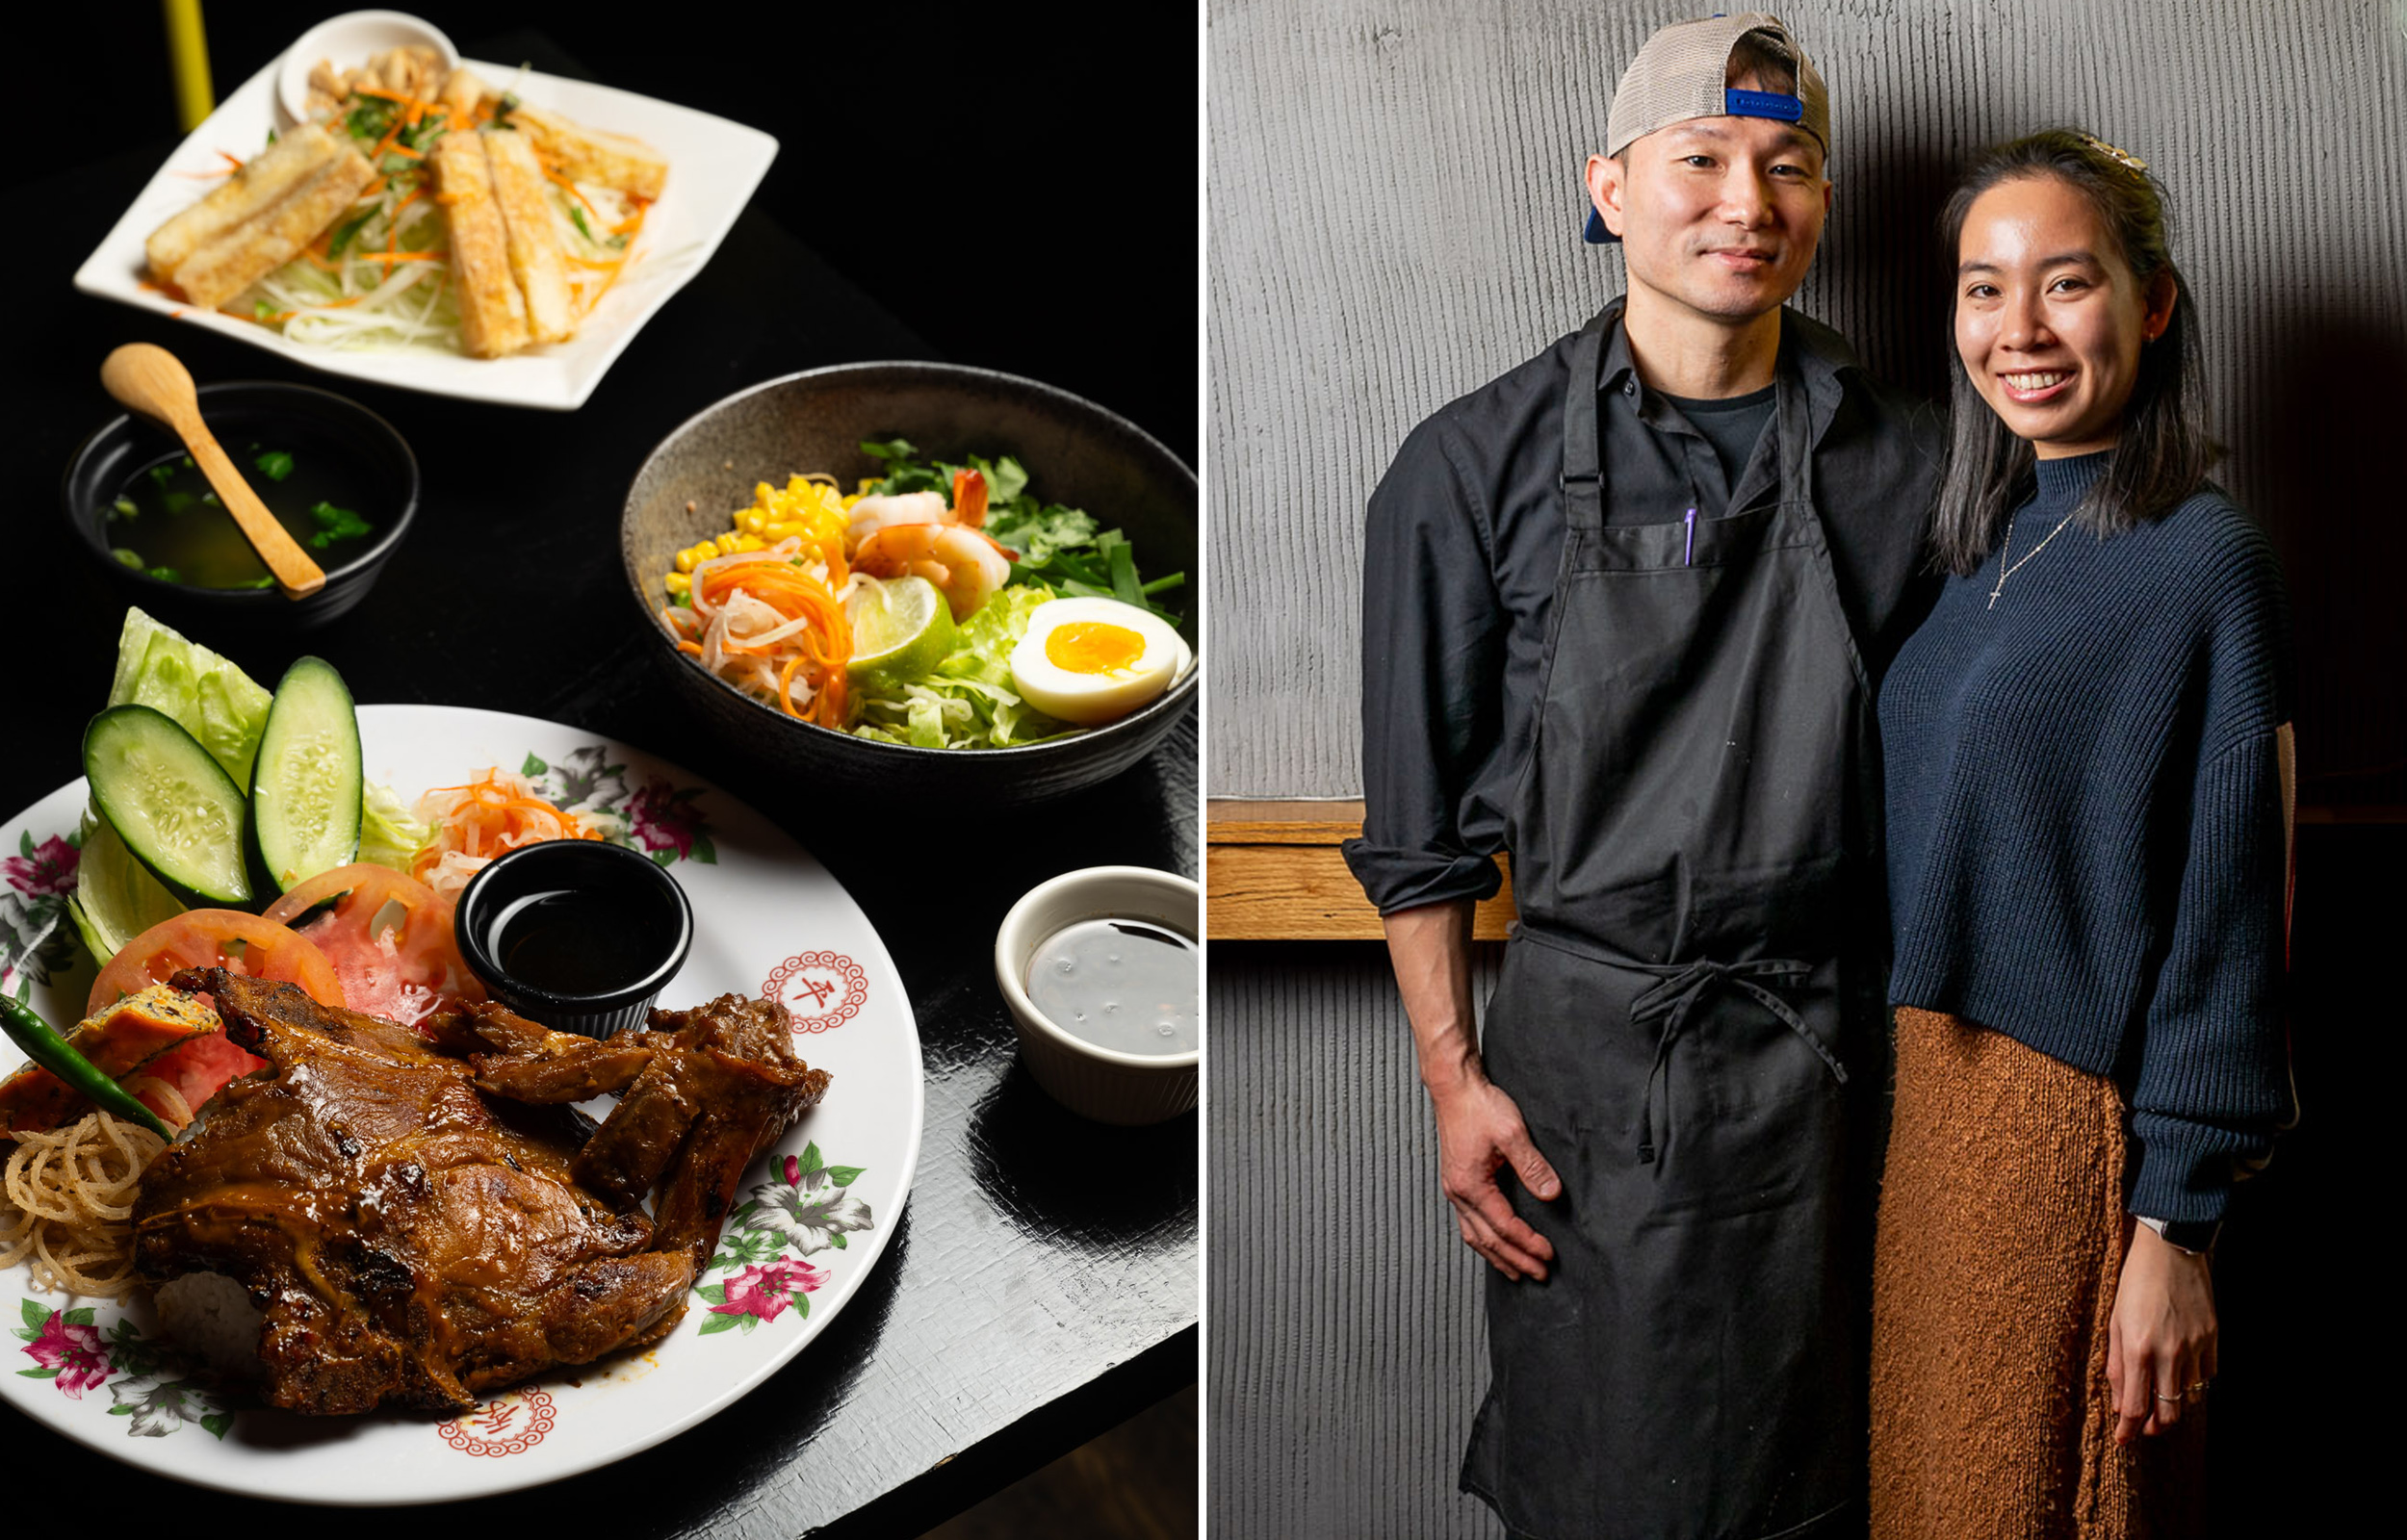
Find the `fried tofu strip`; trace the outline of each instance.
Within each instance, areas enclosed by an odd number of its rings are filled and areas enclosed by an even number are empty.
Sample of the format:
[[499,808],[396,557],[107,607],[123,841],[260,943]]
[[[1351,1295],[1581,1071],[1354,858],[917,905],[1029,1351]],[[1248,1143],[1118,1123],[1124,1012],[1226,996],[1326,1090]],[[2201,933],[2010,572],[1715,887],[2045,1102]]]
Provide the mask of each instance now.
[[487,95],[486,88],[479,77],[466,68],[454,68],[444,80],[437,102],[447,110],[449,128],[457,129],[470,125],[479,103]]
[[532,136],[537,146],[558,162],[569,180],[593,184],[650,200],[660,197],[667,172],[667,162],[660,153],[639,140],[585,128],[565,118],[522,103],[511,110],[508,119]]
[[451,268],[460,313],[463,347],[474,357],[492,358],[506,355],[527,346],[530,337],[526,305],[511,272],[506,227],[495,195],[489,165],[479,134],[449,132],[436,141],[427,157],[437,196],[445,203],[448,219]]
[[574,333],[576,318],[553,210],[545,192],[545,179],[527,135],[505,128],[476,135],[484,145],[496,199],[505,225],[510,269],[522,293],[532,341],[539,344],[559,341]]
[[194,248],[168,276],[193,304],[214,309],[239,295],[262,277],[293,259],[309,242],[331,225],[355,201],[374,177],[374,169],[364,156],[346,141],[333,158],[264,213],[226,230]]
[[145,249],[150,272],[161,281],[172,281],[171,274],[200,246],[269,209],[337,158],[346,146],[323,126],[313,122],[297,128],[234,172],[223,185],[163,223],[146,239]]

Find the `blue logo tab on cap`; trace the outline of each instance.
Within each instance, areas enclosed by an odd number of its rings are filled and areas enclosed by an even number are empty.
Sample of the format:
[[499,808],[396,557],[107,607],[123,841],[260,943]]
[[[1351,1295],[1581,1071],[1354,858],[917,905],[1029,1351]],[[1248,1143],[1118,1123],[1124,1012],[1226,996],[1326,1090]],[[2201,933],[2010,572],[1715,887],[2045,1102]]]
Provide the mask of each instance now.
[[1753,116],[1798,122],[1803,118],[1803,104],[1798,95],[1726,88],[1724,95],[1726,115]]

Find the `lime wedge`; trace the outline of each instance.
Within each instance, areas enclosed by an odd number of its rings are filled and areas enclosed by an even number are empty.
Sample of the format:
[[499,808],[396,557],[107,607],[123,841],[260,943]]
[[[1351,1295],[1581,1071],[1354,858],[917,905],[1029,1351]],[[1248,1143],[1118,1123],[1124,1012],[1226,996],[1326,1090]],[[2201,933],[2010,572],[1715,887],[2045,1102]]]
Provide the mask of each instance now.
[[862,582],[846,602],[847,619],[853,631],[854,647],[847,673],[857,684],[893,686],[925,677],[956,647],[956,629],[947,603],[932,583],[922,578],[908,576],[876,584]]

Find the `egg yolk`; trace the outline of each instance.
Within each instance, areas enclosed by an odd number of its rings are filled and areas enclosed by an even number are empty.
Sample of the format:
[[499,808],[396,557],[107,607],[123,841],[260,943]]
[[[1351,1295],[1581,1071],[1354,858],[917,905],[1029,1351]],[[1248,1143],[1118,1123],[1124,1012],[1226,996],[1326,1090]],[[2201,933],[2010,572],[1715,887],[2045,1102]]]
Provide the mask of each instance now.
[[1055,628],[1046,638],[1045,654],[1049,662],[1069,673],[1093,676],[1125,672],[1133,666],[1145,653],[1145,639],[1133,629],[1099,622],[1074,622]]

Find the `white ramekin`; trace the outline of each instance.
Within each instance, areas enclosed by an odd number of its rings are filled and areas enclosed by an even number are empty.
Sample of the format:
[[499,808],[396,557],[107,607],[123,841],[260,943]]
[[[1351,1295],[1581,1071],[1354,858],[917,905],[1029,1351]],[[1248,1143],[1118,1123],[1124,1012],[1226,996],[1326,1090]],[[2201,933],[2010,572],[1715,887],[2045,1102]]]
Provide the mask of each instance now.
[[1022,983],[1030,957],[1043,941],[1068,925],[1088,919],[1120,918],[1152,921],[1193,937],[1200,934],[1200,893],[1196,883],[1166,872],[1136,866],[1101,866],[1067,872],[1032,888],[1006,913],[994,948],[996,981],[1015,1019],[1022,1058],[1045,1091],[1068,1109],[1106,1124],[1151,1124],[1186,1113],[1196,1105],[1200,1048],[1174,1055],[1139,1055],[1104,1048],[1071,1035],[1046,1018],[1032,1004]]

